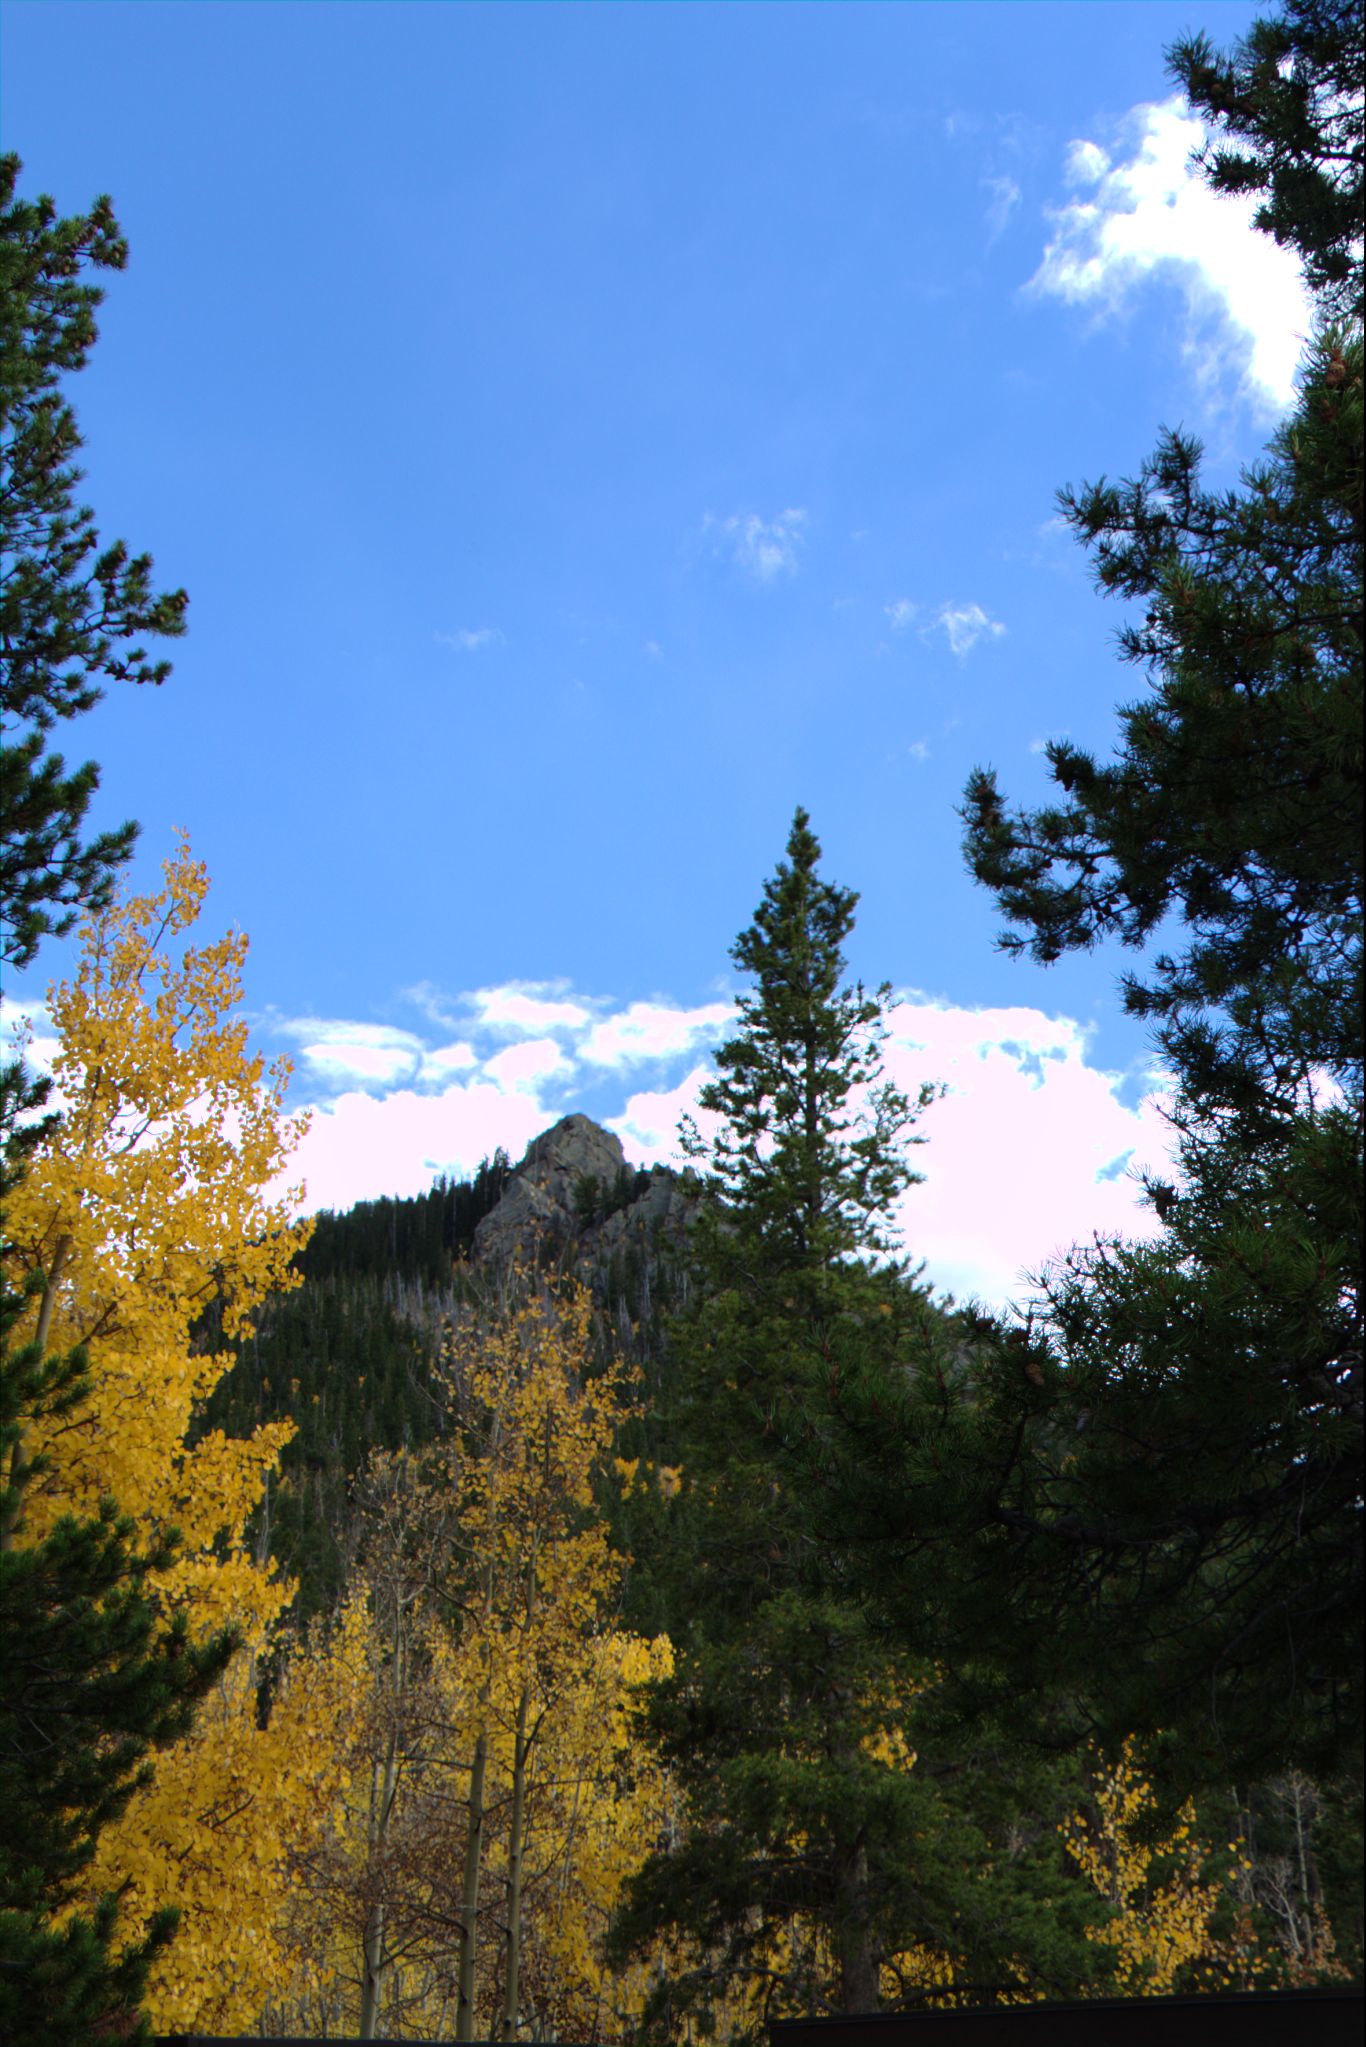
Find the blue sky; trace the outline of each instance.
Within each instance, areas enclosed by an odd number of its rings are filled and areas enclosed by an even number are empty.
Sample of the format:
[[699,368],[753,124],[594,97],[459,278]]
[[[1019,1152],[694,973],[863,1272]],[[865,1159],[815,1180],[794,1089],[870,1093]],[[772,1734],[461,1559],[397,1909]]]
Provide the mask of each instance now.
[[[3,138],[66,213],[110,191],[133,254],[110,286],[91,366],[72,384],[101,531],[154,553],[159,580],[190,591],[190,630],[162,691],[115,690],[63,743],[103,765],[95,822],[142,821],[134,884],[152,885],[181,825],[215,880],[205,924],[251,934],[247,1005],[259,1043],[295,1057],[294,1101],[316,1109],[300,1158],[312,1205],[419,1187],[578,1108],[618,1127],[633,1158],[668,1157],[737,985],[727,954],[804,803],[836,879],[862,892],[851,972],[895,987],[893,1068],[954,1090],[927,1118],[905,1238],[940,1284],[1003,1299],[1023,1271],[1095,1228],[1138,1226],[1131,1170],[1163,1143],[1147,1041],[1120,1013],[1112,953],[1038,969],[998,954],[994,906],[963,872],[956,807],[972,766],[993,763],[1013,799],[1042,795],[1047,735],[1109,749],[1116,705],[1144,688],[1113,652],[1119,620],[1054,511],[1058,485],[1134,472],[1165,422],[1197,430],[1219,479],[1255,456],[1288,401],[1307,309],[1293,265],[1186,168],[1195,131],[1164,73],[1163,47],[1189,27],[1230,44],[1256,11],[1238,4],[593,5],[8,3],[3,9]],[[55,946],[7,998],[32,1013],[70,954]]]

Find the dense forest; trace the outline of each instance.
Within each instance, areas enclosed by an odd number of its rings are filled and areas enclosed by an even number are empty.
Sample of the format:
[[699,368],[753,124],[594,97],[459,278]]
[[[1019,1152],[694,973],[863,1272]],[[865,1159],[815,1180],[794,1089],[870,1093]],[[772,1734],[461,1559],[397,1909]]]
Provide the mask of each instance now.
[[421,1195],[301,1218],[278,1191],[300,1130],[241,1019],[246,938],[198,931],[209,876],[183,843],[145,894],[116,889],[130,834],[81,840],[96,771],[68,775],[49,734],[98,699],[100,678],[161,675],[134,640],[179,632],[185,605],[75,507],[77,429],[58,380],[86,361],[100,292],[85,274],[127,256],[108,201],[70,221],[2,175],[4,492],[7,787],[5,960],[20,967],[79,920],[79,964],[50,994],[58,1094],[18,1056],[4,1068],[0,1432],[0,2036],[14,2047],[63,2047],[174,2034],[603,2042],[759,2041],[780,2016],[1361,1983],[1362,20],[1341,0],[1291,0],[1227,56],[1193,36],[1169,53],[1174,76],[1223,139],[1204,167],[1214,191],[1260,194],[1257,226],[1298,251],[1319,309],[1294,411],[1235,491],[1206,491],[1194,442],[1171,433],[1137,479],[1061,498],[1103,589],[1131,601],[1120,649],[1149,679],[1106,766],[1064,740],[1049,744],[1050,804],[1012,811],[987,769],[965,791],[966,858],[1007,921],[1006,946],[1046,961],[1112,936],[1135,957],[1123,991],[1172,1073],[1176,1167],[1146,1187],[1158,1234],[1074,1249],[1027,1318],[938,1296],[890,1230],[936,1088],[902,1094],[882,1069],[886,1001],[846,975],[858,894],[830,878],[802,806],[731,955],[743,993],[683,1138],[687,1171],[637,1170],[582,1116]]

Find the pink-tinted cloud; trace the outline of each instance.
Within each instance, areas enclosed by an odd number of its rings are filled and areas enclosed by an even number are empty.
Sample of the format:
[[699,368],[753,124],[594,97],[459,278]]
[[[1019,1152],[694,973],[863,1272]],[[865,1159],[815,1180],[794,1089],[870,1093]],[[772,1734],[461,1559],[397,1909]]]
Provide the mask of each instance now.
[[533,982],[513,982],[476,991],[467,999],[477,1013],[479,1024],[488,1028],[513,1033],[562,1027],[580,1029],[590,1021],[591,1011],[580,1001],[560,998],[558,985]]
[[619,1136],[629,1160],[642,1165],[661,1163],[677,1167],[686,1162],[679,1143],[679,1122],[685,1115],[692,1116],[704,1140],[712,1137],[720,1118],[697,1107],[700,1090],[712,1076],[706,1066],[697,1066],[671,1091],[641,1091],[630,1096],[624,1114],[606,1119],[606,1126]]
[[549,1038],[538,1038],[512,1045],[484,1061],[483,1072],[501,1088],[534,1094],[543,1080],[559,1073],[568,1073],[570,1065],[557,1042]]
[[304,1211],[347,1208],[359,1200],[390,1194],[409,1196],[424,1192],[439,1173],[470,1177],[481,1161],[501,1145],[516,1160],[530,1142],[553,1118],[531,1094],[511,1093],[482,1079],[432,1095],[402,1090],[381,1098],[362,1092],[346,1093],[327,1106],[314,1109],[312,1124],[292,1158],[279,1186],[305,1181]]
[[[888,1013],[887,1073],[910,1094],[925,1080],[945,1082],[949,1093],[925,1112],[912,1161],[926,1178],[906,1194],[899,1213],[904,1253],[924,1262],[935,1286],[997,1305],[1027,1295],[1027,1276],[1096,1232],[1139,1236],[1153,1231],[1155,1219],[1139,1205],[1138,1168],[1166,1164],[1170,1139],[1154,1092],[1136,1101],[1125,1078],[1089,1063],[1084,1026],[1028,1007],[964,1010],[904,991]],[[361,1053],[405,1050],[402,1034],[352,1025],[309,1028],[308,1041],[352,1058],[351,1089],[314,1110],[314,1122],[282,1184],[308,1180],[306,1207],[340,1207],[380,1193],[419,1193],[439,1171],[466,1175],[500,1145],[515,1158],[574,1101],[572,1082],[577,1065],[596,1116],[619,1135],[632,1162],[681,1164],[678,1121],[692,1113],[705,1139],[716,1122],[696,1109],[710,1071],[698,1058],[725,1033],[734,1011],[723,1001],[687,1009],[660,1001],[634,1003],[601,1019],[578,1045],[517,1032],[548,1024],[545,1008],[559,1010],[552,1028],[562,1029],[595,1000],[556,989],[553,1001],[527,994],[527,1007],[494,1005],[498,1029],[515,1037],[460,1081],[454,1076],[478,1055],[462,1042],[427,1051],[416,1041],[412,1080],[387,1091],[355,1070]],[[625,1075],[635,1060],[658,1062],[665,1082],[689,1060],[695,1062],[674,1085],[628,1093]]]
[[1086,1032],[1076,1021],[1027,1008],[967,1010],[910,999],[888,1012],[887,1074],[909,1093],[926,1080],[944,1082],[949,1092],[926,1111],[917,1129],[928,1141],[914,1149],[914,1163],[925,1179],[902,1199],[900,1214],[905,1251],[927,1261],[927,1277],[961,1297],[972,1293],[995,1303],[1027,1294],[1026,1276],[1096,1234],[1151,1235],[1156,1219],[1139,1205],[1138,1168],[1164,1166],[1171,1139],[1154,1092],[1131,1107],[1124,1099],[1124,1078],[1086,1063]]
[[[917,1129],[927,1142],[912,1149],[912,1163],[925,1177],[904,1196],[897,1215],[906,1256],[926,1262],[926,1278],[938,1288],[998,1306],[1028,1294],[1027,1275],[1098,1231],[1140,1238],[1156,1228],[1152,1214],[1140,1206],[1136,1170],[1165,1163],[1171,1138],[1154,1093],[1129,1106],[1123,1077],[1087,1064],[1085,1029],[1073,1020],[1026,1008],[967,1010],[911,998],[901,1000],[888,1014],[887,1077],[913,1096],[923,1080],[943,1081],[950,1091],[926,1111]],[[608,1120],[633,1160],[679,1164],[677,1128],[681,1115],[695,1114],[704,1138],[716,1122],[695,1109],[709,1070],[699,1065],[672,1090],[632,1093],[622,1115]]]

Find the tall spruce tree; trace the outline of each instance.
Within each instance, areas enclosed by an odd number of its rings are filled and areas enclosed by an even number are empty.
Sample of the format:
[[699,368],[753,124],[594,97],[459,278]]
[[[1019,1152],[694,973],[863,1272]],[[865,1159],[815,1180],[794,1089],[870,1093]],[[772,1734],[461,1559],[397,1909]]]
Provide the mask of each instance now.
[[[665,2029],[738,1996],[757,2027],[764,2013],[876,2010],[886,1964],[919,1945],[999,1981],[1011,1956],[1041,1956],[1052,1987],[1075,1983],[1082,1942],[1051,1832],[1038,1858],[995,1888],[985,1873],[1011,1859],[991,1833],[990,1803],[953,1795],[949,1777],[913,1764],[915,1697],[931,1680],[927,1665],[873,1633],[837,1553],[816,1554],[809,1475],[812,1453],[845,1370],[872,1349],[882,1363],[953,1348],[948,1320],[890,1252],[888,1211],[916,1178],[905,1154],[915,1120],[939,1090],[926,1084],[913,1104],[880,1076],[881,1010],[889,991],[840,986],[857,895],[819,878],[819,844],[798,808],[783,860],[730,956],[752,983],[700,1105],[721,1119],[708,1143],[689,1125],[684,1145],[706,1169],[695,1239],[699,1308],[670,1329],[679,1396],[666,1425],[684,1476],[654,1568],[676,1654],[675,1675],[653,1687],[645,1725],[687,1797],[683,1838],[655,1853],[632,1883],[611,1946],[620,1959],[667,1929],[684,1944],[650,2014]],[[983,1773],[957,1756],[958,1791]]]
[[1359,1772],[1361,1729],[1362,605],[1361,12],[1337,0],[1296,0],[1225,60],[1191,40],[1169,54],[1175,75],[1240,146],[1205,154],[1214,188],[1266,192],[1258,224],[1302,251],[1325,316],[1308,349],[1295,409],[1237,491],[1204,489],[1194,440],[1169,432],[1136,482],[1062,493],[1062,511],[1096,559],[1099,586],[1143,605],[1121,648],[1152,679],[1149,695],[1121,710],[1122,745],[1110,764],[1059,741],[1047,750],[1060,800],[1039,810],[1008,812],[988,771],[967,789],[967,856],[1014,926],[1002,944],[1046,962],[1111,936],[1146,955],[1147,975],[1124,980],[1126,1008],[1151,1021],[1175,1086],[1176,1173],[1147,1187],[1164,1231],[1154,1242],[1080,1249],[1046,1278],[1042,1323],[994,1333],[968,1383],[928,1421],[904,1388],[870,1378],[848,1393],[838,1526],[865,1536],[864,1564],[887,1591],[882,1612],[951,1669],[966,1714],[992,1709],[1058,1739],[1164,1730],[1186,1780],[1245,1781],[1293,1762],[1320,1773]]

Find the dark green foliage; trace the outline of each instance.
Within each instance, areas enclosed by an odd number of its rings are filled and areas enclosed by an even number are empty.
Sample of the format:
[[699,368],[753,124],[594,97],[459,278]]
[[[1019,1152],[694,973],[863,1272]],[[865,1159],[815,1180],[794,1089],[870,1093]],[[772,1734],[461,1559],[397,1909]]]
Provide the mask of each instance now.
[[[254,1519],[251,1533],[283,1570],[301,1582],[293,1617],[300,1623],[333,1608],[345,1584],[351,1540],[350,1484],[372,1449],[414,1448],[433,1440],[439,1415],[430,1389],[430,1367],[439,1339],[439,1326],[410,1321],[400,1309],[401,1283],[374,1278],[363,1270],[357,1278],[332,1274],[267,1301],[257,1319],[257,1329],[239,1344],[237,1362],[215,1389],[198,1427],[247,1434],[262,1421],[293,1417],[298,1432],[282,1453],[280,1473]],[[424,1299],[414,1291],[408,1303],[415,1310]]]
[[[968,857],[1015,927],[1003,943],[1045,962],[1108,937],[1147,952],[1146,976],[1124,981],[1127,1008],[1152,1022],[1173,1081],[1178,1172],[1147,1190],[1164,1232],[1147,1245],[1095,1244],[1044,1278],[1042,1316],[1026,1329],[983,1326],[966,1371],[907,1384],[872,1372],[847,1387],[827,1498],[877,1590],[881,1614],[947,1666],[960,1715],[996,1718],[1053,1743],[1162,1732],[1174,1784],[1246,1782],[1296,1765],[1327,1780],[1361,1770],[1362,600],[1362,350],[1359,324],[1326,325],[1308,350],[1296,409],[1237,491],[1204,491],[1193,441],[1168,433],[1137,482],[1063,493],[1064,513],[1095,556],[1100,586],[1143,606],[1120,644],[1150,674],[1149,694],[1120,711],[1121,751],[1106,765],[1066,743],[1048,749],[1059,800],[1037,811],[1008,812],[988,771],[967,789]],[[1336,198],[1360,187],[1360,14],[1339,6],[1293,5],[1225,66],[1187,43],[1172,58],[1202,104],[1229,125],[1247,160],[1210,156],[1210,180],[1225,190],[1260,179],[1270,198],[1262,223],[1303,251],[1327,310],[1360,309],[1359,210],[1348,227]]]
[[[264,1303],[253,1332],[238,1342],[236,1363],[215,1388],[196,1429],[244,1436],[267,1419],[294,1418],[299,1431],[282,1453],[280,1475],[253,1521],[252,1536],[301,1587],[292,1615],[300,1622],[331,1609],[345,1581],[353,1539],[352,1483],[373,1449],[417,1448],[433,1439],[442,1420],[432,1375],[450,1319],[460,1313],[474,1281],[463,1269],[478,1223],[499,1201],[512,1167],[499,1151],[466,1182],[437,1181],[426,1195],[361,1202],[345,1213],[319,1215],[313,1237],[297,1261],[304,1282]],[[663,1321],[679,1290],[667,1246],[626,1243],[594,1275],[596,1365],[623,1354],[659,1376]],[[632,1424],[623,1454],[657,1456],[655,1433],[644,1422]],[[607,1197],[620,1206],[649,1184],[652,1176],[626,1173]],[[222,1347],[215,1315],[208,1314],[196,1335],[203,1349]],[[624,1542],[648,1503],[618,1504]],[[572,1266],[577,1245],[570,1242],[561,1252]]]
[[122,269],[128,253],[108,198],[98,198],[88,215],[59,220],[51,199],[16,200],[19,159],[0,157],[0,549],[5,571],[0,589],[1,695],[5,741],[0,796],[6,821],[0,870],[5,926],[1,955],[9,965],[28,966],[43,935],[68,931],[78,909],[106,905],[117,868],[130,854],[137,827],[129,823],[82,845],[79,832],[99,777],[93,761],[68,774],[63,756],[47,749],[53,724],[89,710],[101,697],[100,679],[160,683],[170,670],[131,642],[140,634],[174,636],[184,632],[185,592],[153,594],[150,556],[131,557],[122,541],[101,550],[92,511],[74,501],[81,474],[74,461],[82,443],[73,411],[59,394],[59,378],[82,368],[96,337],[95,313],[104,294],[82,277],[87,268]]
[[1061,494],[1063,513],[1095,554],[1100,588],[1145,603],[1144,621],[1121,631],[1122,654],[1152,676],[1152,692],[1119,712],[1124,748],[1107,766],[1065,742],[1049,742],[1048,761],[1064,801],[1035,812],[1006,813],[990,771],[975,773],[967,792],[968,859],[1016,927],[1001,943],[1044,962],[1111,936],[1140,949],[1179,916],[1185,949],[1155,955],[1146,981],[1125,978],[1126,1008],[1157,1023],[1158,1043],[1179,1079],[1185,1112],[1205,1119],[1232,1115],[1251,1141],[1265,1142],[1296,1116],[1315,1070],[1349,1082],[1361,1075],[1362,759],[1361,645],[1362,511],[1362,343],[1332,333],[1309,352],[1302,402],[1238,492],[1204,493],[1198,481],[1199,444],[1169,433],[1136,482]]
[[1358,1767],[1360,1718],[1359,1424],[1346,1403],[1343,1360],[1357,1343],[1360,1204],[1355,1128],[1345,1114],[1325,1117],[1264,1175],[1243,1167],[1226,1203],[1182,1199],[1156,1243],[1077,1250],[1047,1285],[1048,1330],[985,1328],[963,1378],[923,1365],[911,1383],[874,1370],[848,1377],[841,1402],[846,1435],[825,1497],[885,1617],[949,1668],[942,1692],[969,1724],[993,1720],[1048,1746],[1098,1737],[1113,1749],[1131,1732],[1166,1733],[1168,1761],[1182,1786],[1260,1777],[1293,1761],[1326,1777]]
[[1209,183],[1217,192],[1262,194],[1255,224],[1301,255],[1309,282],[1326,310],[1336,317],[1361,317],[1360,241],[1364,214],[1362,80],[1366,65],[1366,33],[1357,0],[1289,0],[1281,15],[1257,21],[1246,39],[1228,56],[1215,53],[1205,35],[1183,37],[1169,52],[1169,67],[1195,108],[1205,113],[1220,130],[1220,143],[1203,156]]
[[623,1164],[609,1181],[596,1174],[583,1174],[578,1177],[573,1193],[575,1219],[581,1228],[594,1227],[626,1207],[650,1187],[652,1176],[648,1169],[633,1170]]
[[[696,1294],[691,1312],[668,1327],[674,1393],[661,1432],[683,1471],[682,1494],[638,1536],[653,1625],[668,1627],[676,1650],[675,1675],[653,1687],[643,1726],[686,1793],[685,1836],[654,1854],[631,1883],[611,1941],[620,1959],[666,1928],[693,1940],[699,1960],[661,1985],[649,2022],[660,2029],[706,2014],[728,1987],[747,1982],[778,2011],[874,2009],[882,1961],[921,1940],[958,1955],[977,1980],[1011,1975],[1011,1957],[1030,1955],[1039,1980],[1074,1985],[1098,1965],[1080,1937],[1079,1899],[1050,1829],[1011,1831],[992,1785],[1003,1758],[959,1745],[947,1769],[898,1767],[878,1752],[880,1737],[902,1728],[919,1747],[917,1691],[931,1679],[926,1662],[871,1629],[843,1551],[817,1541],[811,1461],[844,1374],[873,1352],[885,1367],[947,1337],[949,1322],[898,1264],[869,1262],[889,1249],[885,1212],[914,1176],[903,1153],[911,1124],[937,1090],[924,1087],[915,1106],[880,1079],[881,999],[839,987],[856,896],[818,878],[819,847],[799,809],[787,853],[732,957],[754,983],[700,1105],[723,1118],[709,1149],[693,1132],[689,1147],[711,1166],[694,1238]],[[772,1945],[794,1914],[808,1931],[792,1950]]]
[[[82,1901],[81,1882],[103,1827],[121,1812],[147,1773],[147,1751],[186,1733],[196,1705],[225,1666],[235,1645],[227,1634],[192,1646],[183,1620],[160,1628],[147,1577],[170,1564],[176,1545],[172,1529],[152,1551],[136,1550],[134,1524],[108,1499],[92,1521],[63,1517],[43,1541],[20,1547],[24,1488],[42,1461],[26,1454],[25,1435],[41,1417],[74,1415],[89,1393],[84,1352],[48,1355],[36,1341],[13,1349],[10,1342],[36,1288],[0,1290],[0,1454],[5,1480],[0,1512],[0,1636],[5,1646],[0,1665],[0,2039],[33,2047],[81,2047],[90,2041],[148,2038],[136,2011],[151,1959],[173,1934],[175,1913],[159,1914],[143,1940],[114,1962],[109,1954],[116,1900],[96,1900],[56,1933],[49,1922],[55,1910]],[[38,1129],[47,1083],[29,1083],[16,1063],[0,1073],[0,1127],[8,1140],[0,1176],[0,1198],[12,1188]]]
[[454,1182],[441,1175],[426,1194],[414,1197],[382,1197],[360,1202],[340,1216],[327,1210],[316,1217],[313,1235],[297,1263],[309,1281],[333,1277],[405,1277],[440,1286],[449,1280],[454,1260],[468,1256],[478,1222],[497,1204],[512,1169],[507,1155],[501,1148],[481,1164],[471,1182]]

